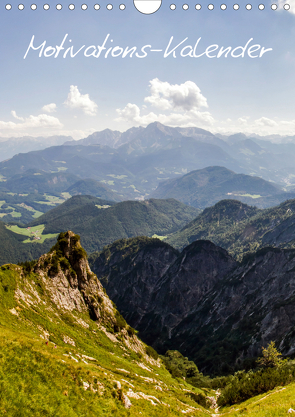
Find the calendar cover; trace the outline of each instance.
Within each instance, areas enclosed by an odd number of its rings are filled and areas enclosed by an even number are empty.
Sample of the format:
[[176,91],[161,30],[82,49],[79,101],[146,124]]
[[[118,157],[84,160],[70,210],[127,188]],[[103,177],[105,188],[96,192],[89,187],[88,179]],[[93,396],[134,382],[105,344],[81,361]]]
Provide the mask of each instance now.
[[0,12],[0,271],[0,414],[10,416],[115,416],[246,415],[268,416],[295,413],[294,391],[295,317],[294,291],[295,252],[295,5],[294,0],[241,1],[117,0],[66,0],[4,0]]

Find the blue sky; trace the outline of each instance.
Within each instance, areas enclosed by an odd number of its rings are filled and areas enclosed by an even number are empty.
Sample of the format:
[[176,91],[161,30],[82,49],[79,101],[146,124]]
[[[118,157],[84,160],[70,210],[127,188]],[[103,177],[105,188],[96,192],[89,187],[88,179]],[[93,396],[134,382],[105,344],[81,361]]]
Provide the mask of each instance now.
[[[250,12],[245,9],[246,1],[238,2],[241,8],[237,11],[232,10],[233,2],[227,4],[227,11],[220,10],[220,0],[211,12],[201,0],[202,9],[198,12],[194,8],[196,2],[188,1],[189,9],[183,11],[181,1],[176,3],[176,10],[171,11],[169,7],[172,2],[164,1],[160,9],[152,15],[144,15],[138,12],[131,1],[121,2],[126,5],[125,11],[119,10],[120,1],[113,2],[113,11],[106,10],[107,1],[100,2],[101,9],[96,12],[93,8],[94,2],[88,3],[88,10],[82,11],[80,1],[73,12],[67,9],[70,2],[64,3],[61,12],[55,9],[55,3],[50,3],[50,10],[44,11],[40,2],[36,11],[30,10],[30,2],[24,2],[25,10],[17,10],[17,3],[12,3],[12,10],[6,11],[3,6],[0,15],[0,59],[1,64],[0,137],[24,136],[48,136],[56,134],[70,135],[77,139],[106,128],[123,131],[133,126],[145,125],[156,120],[171,126],[198,126],[214,132],[229,133],[242,131],[246,133],[295,135],[295,25],[295,1],[290,2],[290,11],[284,10],[281,2],[277,11],[270,10],[271,2],[264,2],[266,10],[259,10],[257,1]],[[197,58],[179,56],[181,48],[189,45],[193,47],[200,37],[196,54],[202,53],[211,45],[217,45],[215,55],[221,48],[244,46],[252,38],[249,46],[257,44],[273,50],[259,58],[250,58],[246,50],[244,58],[223,57],[211,58],[204,56]],[[109,37],[106,47],[136,47],[139,54],[142,46],[148,45],[163,52],[151,52],[148,46],[146,58],[113,56],[103,57],[106,50],[97,58],[84,56],[84,50],[89,46],[101,45],[109,33]],[[60,45],[66,33],[65,49],[73,45],[74,52],[86,45],[75,58],[63,58],[64,49],[58,57],[39,57],[40,50],[29,50],[27,57],[23,59],[33,35],[35,48],[46,41],[46,47]],[[163,53],[173,35],[173,47],[188,38],[175,52],[176,59],[171,54],[164,59]],[[188,47],[183,54],[190,52]]]

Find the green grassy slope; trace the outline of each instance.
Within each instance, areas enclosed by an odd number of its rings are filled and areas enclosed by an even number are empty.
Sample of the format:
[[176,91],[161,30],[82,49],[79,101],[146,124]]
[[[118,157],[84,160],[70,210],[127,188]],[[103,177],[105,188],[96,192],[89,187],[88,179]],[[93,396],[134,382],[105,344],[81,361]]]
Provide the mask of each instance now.
[[[136,336],[102,292],[100,296],[96,296],[100,311],[100,320],[93,321],[86,306],[78,302],[84,290],[74,290],[74,286],[62,278],[66,272],[59,272],[60,281],[56,274],[49,277],[46,271],[53,260],[50,254],[39,261],[39,268],[43,265],[43,274],[32,269],[32,264],[22,267],[15,265],[4,265],[0,269],[0,414],[8,416],[50,416],[54,417],[99,416],[180,416],[185,412],[197,416],[209,416],[210,412],[202,408],[192,397],[203,392],[181,380],[173,379],[160,360],[154,359],[146,353],[146,347]],[[73,299],[77,300],[76,307],[70,303]],[[54,286],[55,280],[59,280],[59,287]]]
[[42,245],[34,243],[22,243],[26,240],[26,236],[15,233],[8,229],[4,223],[0,221],[0,265],[7,263],[9,260],[15,262],[15,263],[35,259],[48,250],[52,246],[53,240],[49,239]]
[[16,193],[0,191],[0,219],[6,223],[13,222],[13,223],[26,224],[41,216],[44,213],[56,206],[64,202],[71,195],[67,193],[42,194],[34,193]]
[[[91,319],[89,310],[78,301],[83,293],[82,289],[73,292],[74,283],[63,279],[71,274],[73,278],[73,268],[84,268],[74,263],[68,265],[62,257],[58,262],[58,272],[48,275],[60,246],[56,246],[50,254],[42,257],[37,264],[13,265],[5,265],[0,268],[0,415],[11,417],[47,416],[52,417],[116,416],[121,417],[164,417],[189,415],[198,417],[213,416],[256,416],[260,417],[285,416],[290,408],[295,409],[295,383],[285,385],[231,406],[222,407],[204,408],[199,404],[201,398],[211,397],[212,406],[219,393],[209,388],[195,388],[181,378],[172,378],[161,360],[150,356],[149,350],[137,337],[102,291],[100,296],[93,294],[99,304],[100,316],[98,320]],[[182,361],[195,369],[194,365],[182,357]],[[87,269],[87,276],[96,279]],[[77,304],[70,304],[76,298]]]
[[281,417],[289,415],[288,410],[295,409],[295,403],[294,399],[295,389],[295,383],[293,383],[284,387],[278,387],[266,393],[261,394],[241,403],[228,407],[223,407],[218,410],[216,414],[212,414],[212,416],[220,417],[224,416],[237,417],[243,416],[256,417]]

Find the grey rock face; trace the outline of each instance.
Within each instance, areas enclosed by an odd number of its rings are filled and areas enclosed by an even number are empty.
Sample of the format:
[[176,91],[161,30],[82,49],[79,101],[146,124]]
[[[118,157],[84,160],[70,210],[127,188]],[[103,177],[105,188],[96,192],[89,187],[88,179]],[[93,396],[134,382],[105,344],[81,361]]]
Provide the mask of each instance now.
[[[121,245],[112,244],[110,252],[103,252],[96,260],[91,269],[96,273],[99,279],[105,287],[112,300],[117,304],[120,311],[128,322],[134,327],[140,329],[142,318],[149,313],[151,306],[151,297],[155,294],[157,282],[164,276],[170,264],[177,259],[178,253],[175,249],[157,239],[151,239],[143,237],[132,239],[123,239]],[[128,244],[124,247],[126,241]]]
[[142,338],[161,352],[170,349],[178,349],[184,354],[195,360],[200,368],[210,372],[213,364],[222,371],[228,364],[232,366],[245,358],[256,356],[261,353],[261,348],[273,340],[286,356],[295,352],[295,256],[295,250],[286,250],[274,248],[265,248],[253,255],[249,256],[241,263],[236,262],[227,252],[208,241],[197,241],[186,247],[180,254],[166,244],[155,239],[151,246],[151,239],[147,239],[139,249],[127,239],[124,249],[109,247],[107,252],[103,252],[93,265],[94,270],[105,286],[108,294],[131,325],[139,330]]
[[192,310],[196,308],[209,291],[213,289],[218,281],[222,280],[238,263],[223,249],[208,241],[196,241],[184,249],[157,284],[149,306],[149,310],[155,317],[154,322],[147,324],[147,328],[153,337],[148,341],[152,342],[154,338],[162,340],[164,336],[169,339],[172,337],[173,330]]
[[[79,237],[72,232],[69,231],[60,235],[57,243],[54,247],[51,252],[40,257],[33,271],[43,276],[45,285],[49,295],[58,307],[70,311],[76,309],[81,312],[88,311],[92,320],[101,320],[106,317],[111,320],[114,314],[111,302],[105,294],[102,286],[95,274],[91,271],[87,260],[86,253],[80,244]],[[107,315],[102,313],[107,311]]]

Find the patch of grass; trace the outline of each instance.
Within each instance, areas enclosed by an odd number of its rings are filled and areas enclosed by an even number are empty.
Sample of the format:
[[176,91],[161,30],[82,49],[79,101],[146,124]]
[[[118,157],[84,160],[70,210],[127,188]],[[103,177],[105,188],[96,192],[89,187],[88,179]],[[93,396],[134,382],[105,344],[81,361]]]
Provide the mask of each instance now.
[[37,218],[41,216],[43,213],[37,210],[36,209],[34,215],[33,213],[33,218]]
[[110,185],[114,185],[114,181],[112,180],[101,180],[100,182]]
[[71,194],[68,192],[62,192],[61,194],[65,200],[71,198]]
[[157,238],[161,240],[165,240],[168,236],[169,235],[163,236],[155,234],[151,237],[153,238]]
[[56,196],[50,195],[46,193],[45,192],[44,196],[47,200],[55,205],[60,204],[64,202],[64,199],[61,198]]
[[[39,211],[34,209],[34,208],[23,203],[19,203],[21,204],[16,204],[19,206],[25,209],[34,213],[33,216],[33,218],[37,218],[41,216],[44,213]],[[42,202],[37,202],[40,203],[42,204]]]
[[148,356],[152,357],[153,359],[157,360],[159,356],[155,349],[154,349],[150,346],[146,346],[146,349],[145,349]]
[[46,226],[43,224],[35,226],[34,227],[22,228],[17,225],[6,225],[6,228],[11,231],[15,233],[29,237],[29,239],[24,240],[23,243],[31,243],[32,241],[40,243],[42,243],[47,239],[53,238],[57,236],[58,234],[59,233],[51,234],[42,234],[45,228],[45,227]]
[[14,210],[12,213],[8,213],[13,217],[16,218],[20,218],[22,216],[21,213],[18,212]]
[[227,416],[235,417],[246,416],[253,417],[251,416],[260,417],[279,417],[288,415],[288,411],[290,408],[295,409],[295,384],[293,383],[285,387],[278,387],[267,393],[259,395],[239,404],[235,404],[234,406],[222,408],[218,411]]
[[105,209],[111,207],[110,205],[94,205],[99,209]]
[[14,207],[7,205],[6,201],[2,201],[4,200],[0,201],[0,210],[5,211],[1,213],[0,212],[0,217],[5,217],[3,216],[9,215],[14,218],[18,218],[22,216],[18,211],[16,211],[15,207]]
[[128,178],[128,176],[126,175],[118,175],[112,174],[108,174],[106,175],[117,179],[121,179]]
[[36,201],[36,203],[46,205],[53,206],[57,205],[55,203],[48,201]]
[[241,197],[249,197],[253,199],[261,198],[263,196],[256,194],[252,194],[254,195],[248,194],[234,194]]

